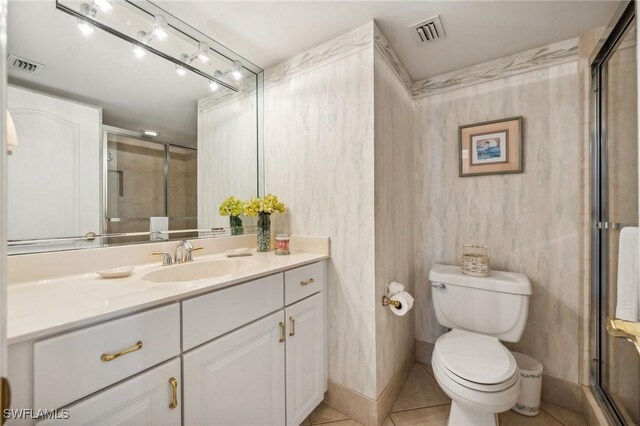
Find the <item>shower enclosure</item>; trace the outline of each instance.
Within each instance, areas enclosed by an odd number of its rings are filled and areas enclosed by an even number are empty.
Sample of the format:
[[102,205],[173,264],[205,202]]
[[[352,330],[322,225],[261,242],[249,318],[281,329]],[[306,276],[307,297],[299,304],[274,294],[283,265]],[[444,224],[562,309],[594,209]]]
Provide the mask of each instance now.
[[[592,65],[593,111],[592,166],[592,252],[591,256],[592,298],[592,323],[591,336],[593,360],[591,371],[592,383],[599,398],[614,423],[621,425],[640,425],[640,352],[626,333],[606,325],[616,318],[618,295],[619,242],[622,229],[632,227],[625,232],[636,232],[638,224],[638,135],[636,25],[635,6],[632,1],[611,28],[607,38],[596,55]],[[635,318],[630,324],[637,323],[639,318]]]
[[[168,230],[197,229],[197,150],[148,139],[135,132],[105,126],[104,137],[105,155],[103,178],[105,183],[104,194],[104,221],[103,228],[108,234],[123,233],[149,232],[151,217],[167,217]],[[121,237],[127,238],[127,242],[149,240],[149,235]]]

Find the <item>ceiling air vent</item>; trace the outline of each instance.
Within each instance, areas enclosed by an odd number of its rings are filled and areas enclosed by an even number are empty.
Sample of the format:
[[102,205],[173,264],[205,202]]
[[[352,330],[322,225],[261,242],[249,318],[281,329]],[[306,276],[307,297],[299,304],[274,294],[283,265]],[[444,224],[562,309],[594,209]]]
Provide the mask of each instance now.
[[421,47],[438,40],[443,39],[446,37],[439,15],[422,21],[409,27],[409,31],[419,47]]
[[9,53],[8,58],[8,66],[32,74],[39,73],[42,69],[47,67],[43,64],[23,58],[17,56]]

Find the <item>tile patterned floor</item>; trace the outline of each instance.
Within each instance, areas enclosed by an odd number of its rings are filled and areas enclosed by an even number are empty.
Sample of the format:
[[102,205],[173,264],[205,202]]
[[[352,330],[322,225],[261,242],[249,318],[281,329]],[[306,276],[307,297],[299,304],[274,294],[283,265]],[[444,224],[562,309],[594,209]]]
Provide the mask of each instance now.
[[[442,392],[433,376],[430,365],[419,363],[415,363],[410,375],[383,426],[446,426],[450,405],[450,399]],[[534,417],[528,417],[520,415],[512,411],[499,414],[500,426],[583,426],[587,424],[580,414],[543,401],[540,413]],[[301,426],[315,425],[338,426],[363,426],[342,413],[322,403],[312,413]]]

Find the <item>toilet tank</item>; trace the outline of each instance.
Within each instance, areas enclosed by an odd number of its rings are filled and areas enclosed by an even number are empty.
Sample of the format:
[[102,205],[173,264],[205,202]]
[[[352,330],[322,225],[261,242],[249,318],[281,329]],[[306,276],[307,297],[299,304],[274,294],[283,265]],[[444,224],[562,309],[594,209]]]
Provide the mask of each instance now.
[[432,298],[437,319],[440,325],[453,329],[461,329],[493,336],[503,341],[516,342],[520,340],[525,327],[528,314],[529,298],[532,292],[531,283],[525,275],[517,273],[498,271],[491,271],[490,277],[478,277],[462,274],[460,267],[456,266],[436,264],[432,266],[429,276],[432,288]]

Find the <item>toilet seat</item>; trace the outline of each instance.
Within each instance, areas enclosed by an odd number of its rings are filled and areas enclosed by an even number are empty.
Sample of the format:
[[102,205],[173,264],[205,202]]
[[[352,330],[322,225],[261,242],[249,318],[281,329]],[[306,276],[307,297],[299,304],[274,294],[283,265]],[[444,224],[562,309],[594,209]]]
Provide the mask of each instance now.
[[518,370],[516,362],[512,354],[501,344],[499,340],[493,337],[460,330],[453,330],[439,338],[436,343],[433,354],[433,365],[438,364],[439,369],[451,380],[467,388],[484,392],[499,392],[512,386],[518,379]]

